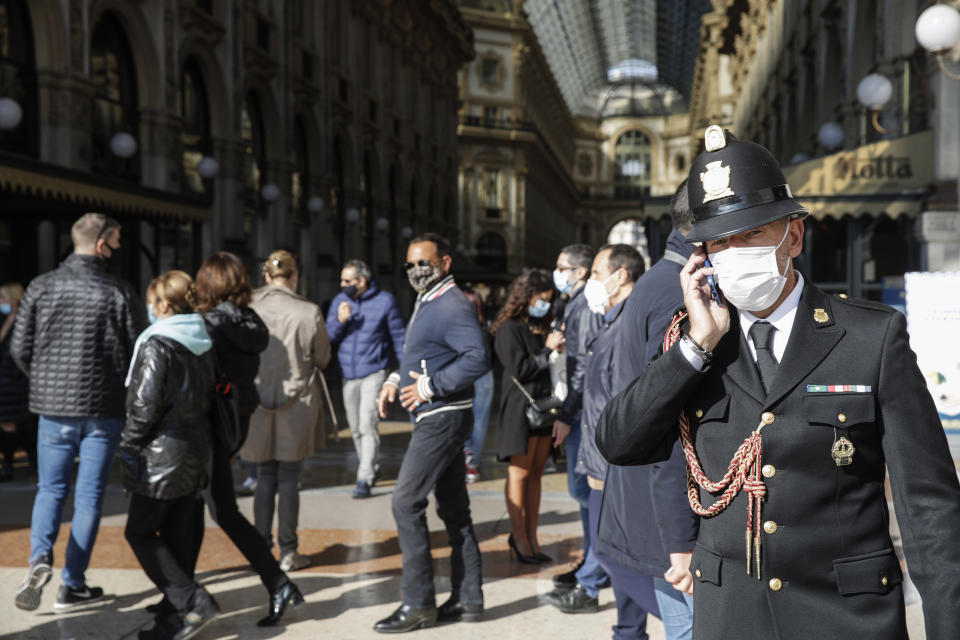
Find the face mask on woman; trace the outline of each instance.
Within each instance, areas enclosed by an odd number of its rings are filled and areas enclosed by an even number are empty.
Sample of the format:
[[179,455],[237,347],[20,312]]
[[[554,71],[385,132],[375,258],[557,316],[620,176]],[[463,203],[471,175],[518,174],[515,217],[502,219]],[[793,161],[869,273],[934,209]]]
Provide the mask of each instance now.
[[7,315],[12,314],[12,305],[9,303],[0,303],[0,314]]
[[154,308],[153,304],[148,304],[147,310],[147,314],[148,320],[151,325],[156,323],[158,320],[157,316],[155,315]]
[[529,305],[528,310],[529,315],[534,318],[542,318],[547,315],[551,307],[551,303],[545,300],[537,298],[533,303]]
[[776,246],[750,247],[731,247],[719,252],[710,254],[710,259],[716,271],[717,284],[721,289],[725,298],[739,309],[747,311],[763,311],[775,303],[779,297],[787,280],[785,276],[786,269],[781,273],[777,259],[777,251],[786,239],[790,227],[789,223],[781,240]]

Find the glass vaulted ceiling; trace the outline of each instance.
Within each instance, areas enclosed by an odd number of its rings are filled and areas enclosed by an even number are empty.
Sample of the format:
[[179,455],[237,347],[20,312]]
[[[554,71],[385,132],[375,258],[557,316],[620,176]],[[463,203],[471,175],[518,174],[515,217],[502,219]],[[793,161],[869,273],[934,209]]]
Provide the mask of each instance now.
[[523,6],[568,106],[574,114],[595,117],[662,115],[685,111],[698,49],[701,15],[711,9],[710,0],[525,0]]

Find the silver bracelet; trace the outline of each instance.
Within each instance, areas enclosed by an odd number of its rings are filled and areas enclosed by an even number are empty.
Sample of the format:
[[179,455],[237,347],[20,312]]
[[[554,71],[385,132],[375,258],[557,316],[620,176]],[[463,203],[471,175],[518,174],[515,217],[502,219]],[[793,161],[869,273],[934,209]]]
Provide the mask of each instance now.
[[699,357],[703,360],[704,364],[710,364],[713,358],[713,352],[705,349],[687,334],[684,334],[681,339],[686,342],[687,346]]

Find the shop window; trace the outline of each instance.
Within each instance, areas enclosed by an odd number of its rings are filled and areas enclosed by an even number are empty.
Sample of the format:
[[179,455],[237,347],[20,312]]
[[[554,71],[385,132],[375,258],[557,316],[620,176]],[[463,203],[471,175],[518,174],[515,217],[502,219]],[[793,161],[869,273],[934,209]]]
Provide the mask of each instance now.
[[37,156],[37,138],[38,134],[36,76],[32,35],[33,31],[27,5],[23,0],[0,0],[0,85],[3,89],[2,97],[10,98],[16,101],[22,110],[22,117],[19,125],[12,129],[0,131],[0,150],[33,156]]
[[485,58],[481,60],[481,74],[482,82],[487,85],[496,85],[498,82],[498,78],[499,60],[495,58]]
[[95,172],[111,175],[138,182],[140,175],[140,143],[130,158],[123,158],[111,152],[111,140],[115,134],[124,132],[133,136],[139,142],[139,116],[137,79],[133,56],[128,40],[118,19],[114,14],[107,12],[101,17],[94,30],[91,40],[90,62],[91,80],[95,90],[92,119],[93,154],[92,167]]
[[182,161],[183,171],[183,186],[186,191],[197,193],[205,193],[205,183],[197,169],[203,157],[211,154],[212,148],[210,133],[210,115],[206,89],[202,73],[196,60],[190,57],[184,65],[181,80],[180,105],[180,114],[183,121],[181,140],[183,151]]

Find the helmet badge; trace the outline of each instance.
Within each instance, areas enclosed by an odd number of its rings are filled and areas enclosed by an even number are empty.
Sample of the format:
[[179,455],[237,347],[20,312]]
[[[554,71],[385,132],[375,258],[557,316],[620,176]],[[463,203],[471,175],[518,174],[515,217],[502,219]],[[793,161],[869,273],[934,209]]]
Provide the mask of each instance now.
[[725,147],[727,143],[723,129],[717,125],[710,125],[705,131],[705,147],[706,151],[710,152],[719,150]]
[[700,178],[703,186],[704,192],[703,203],[722,198],[735,195],[734,191],[730,187],[730,177],[731,167],[722,167],[722,161],[719,160],[706,164],[706,171],[700,174]]

